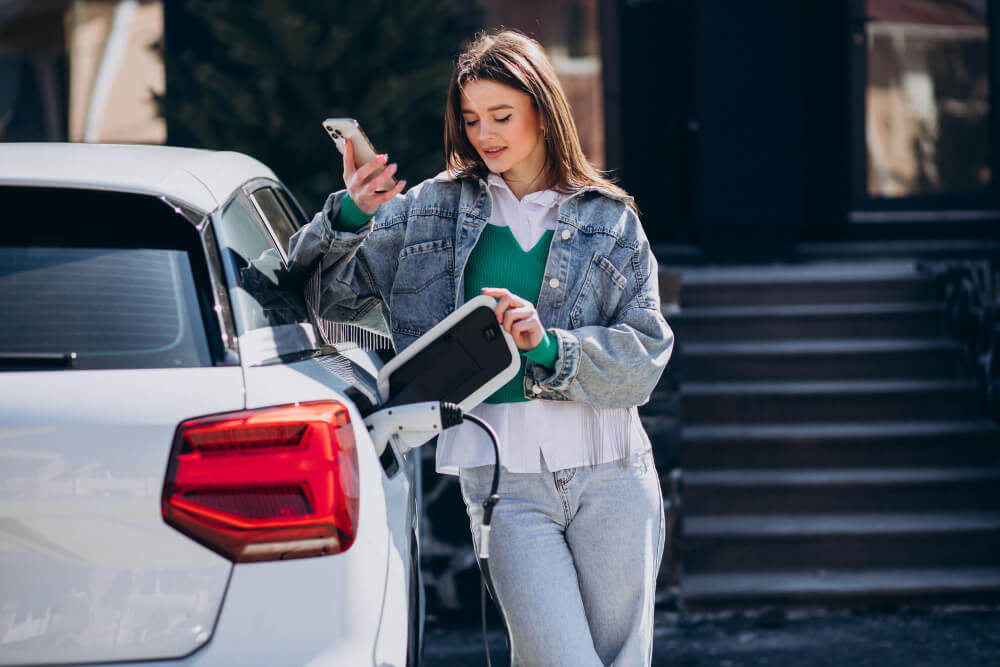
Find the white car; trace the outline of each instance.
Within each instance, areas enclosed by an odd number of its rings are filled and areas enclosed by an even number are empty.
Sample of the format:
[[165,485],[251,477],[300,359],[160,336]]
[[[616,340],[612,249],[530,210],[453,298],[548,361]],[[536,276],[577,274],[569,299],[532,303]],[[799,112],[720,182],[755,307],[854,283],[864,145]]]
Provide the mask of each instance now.
[[[390,449],[377,457],[362,417],[377,406],[375,380],[380,358],[355,346],[325,347],[310,308],[279,277],[289,237],[307,218],[269,168],[243,154],[167,147],[67,144],[0,144],[0,655],[0,664],[126,663],[152,660],[171,665],[416,665],[422,629],[413,466]],[[264,255],[276,261],[249,265]]]

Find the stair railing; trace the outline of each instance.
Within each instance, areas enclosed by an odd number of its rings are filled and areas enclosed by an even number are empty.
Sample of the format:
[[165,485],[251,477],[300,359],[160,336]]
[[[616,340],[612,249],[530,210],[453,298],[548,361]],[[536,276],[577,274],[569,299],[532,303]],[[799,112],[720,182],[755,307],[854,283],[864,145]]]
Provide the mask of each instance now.
[[1000,264],[996,261],[982,260],[957,262],[930,268],[936,276],[939,293],[945,304],[946,321],[948,330],[961,343],[966,360],[974,366],[977,379],[986,396],[990,413],[995,420],[1000,421]]

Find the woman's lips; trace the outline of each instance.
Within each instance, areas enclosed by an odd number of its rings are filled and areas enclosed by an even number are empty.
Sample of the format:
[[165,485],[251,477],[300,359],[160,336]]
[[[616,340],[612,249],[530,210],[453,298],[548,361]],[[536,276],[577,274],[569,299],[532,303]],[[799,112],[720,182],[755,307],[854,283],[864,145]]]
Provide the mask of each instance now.
[[492,159],[496,158],[506,151],[506,147],[503,147],[495,150],[489,149],[484,149],[483,152],[486,157]]

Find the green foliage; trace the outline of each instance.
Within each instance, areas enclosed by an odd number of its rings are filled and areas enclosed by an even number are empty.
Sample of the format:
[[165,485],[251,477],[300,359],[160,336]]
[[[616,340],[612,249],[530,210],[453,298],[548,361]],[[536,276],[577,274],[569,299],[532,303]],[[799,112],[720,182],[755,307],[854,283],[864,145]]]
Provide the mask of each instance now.
[[159,101],[172,143],[245,152],[272,167],[308,211],[319,209],[327,193],[341,187],[340,156],[320,124],[327,117],[357,117],[376,148],[400,164],[400,176],[412,184],[443,170],[443,115],[452,60],[461,45],[455,0],[188,0],[169,9],[165,42],[167,93]]

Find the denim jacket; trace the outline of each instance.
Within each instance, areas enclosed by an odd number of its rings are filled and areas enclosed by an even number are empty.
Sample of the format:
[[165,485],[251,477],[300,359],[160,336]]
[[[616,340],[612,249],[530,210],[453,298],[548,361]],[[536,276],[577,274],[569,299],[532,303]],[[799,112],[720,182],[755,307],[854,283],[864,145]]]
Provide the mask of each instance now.
[[[626,199],[598,187],[584,187],[561,203],[537,305],[540,322],[558,338],[558,356],[554,370],[527,361],[524,383],[525,397],[580,402],[603,408],[637,406],[647,401],[670,357],[674,337],[660,310],[657,264],[636,213],[626,206]],[[345,191],[331,194],[321,211],[290,240],[290,271],[303,274],[321,269],[319,314],[326,319],[355,324],[389,334],[399,352],[464,302],[463,274],[466,261],[490,217],[492,200],[485,180],[455,180],[444,173],[383,204],[373,219],[355,233],[333,230],[330,221],[336,219]]]

